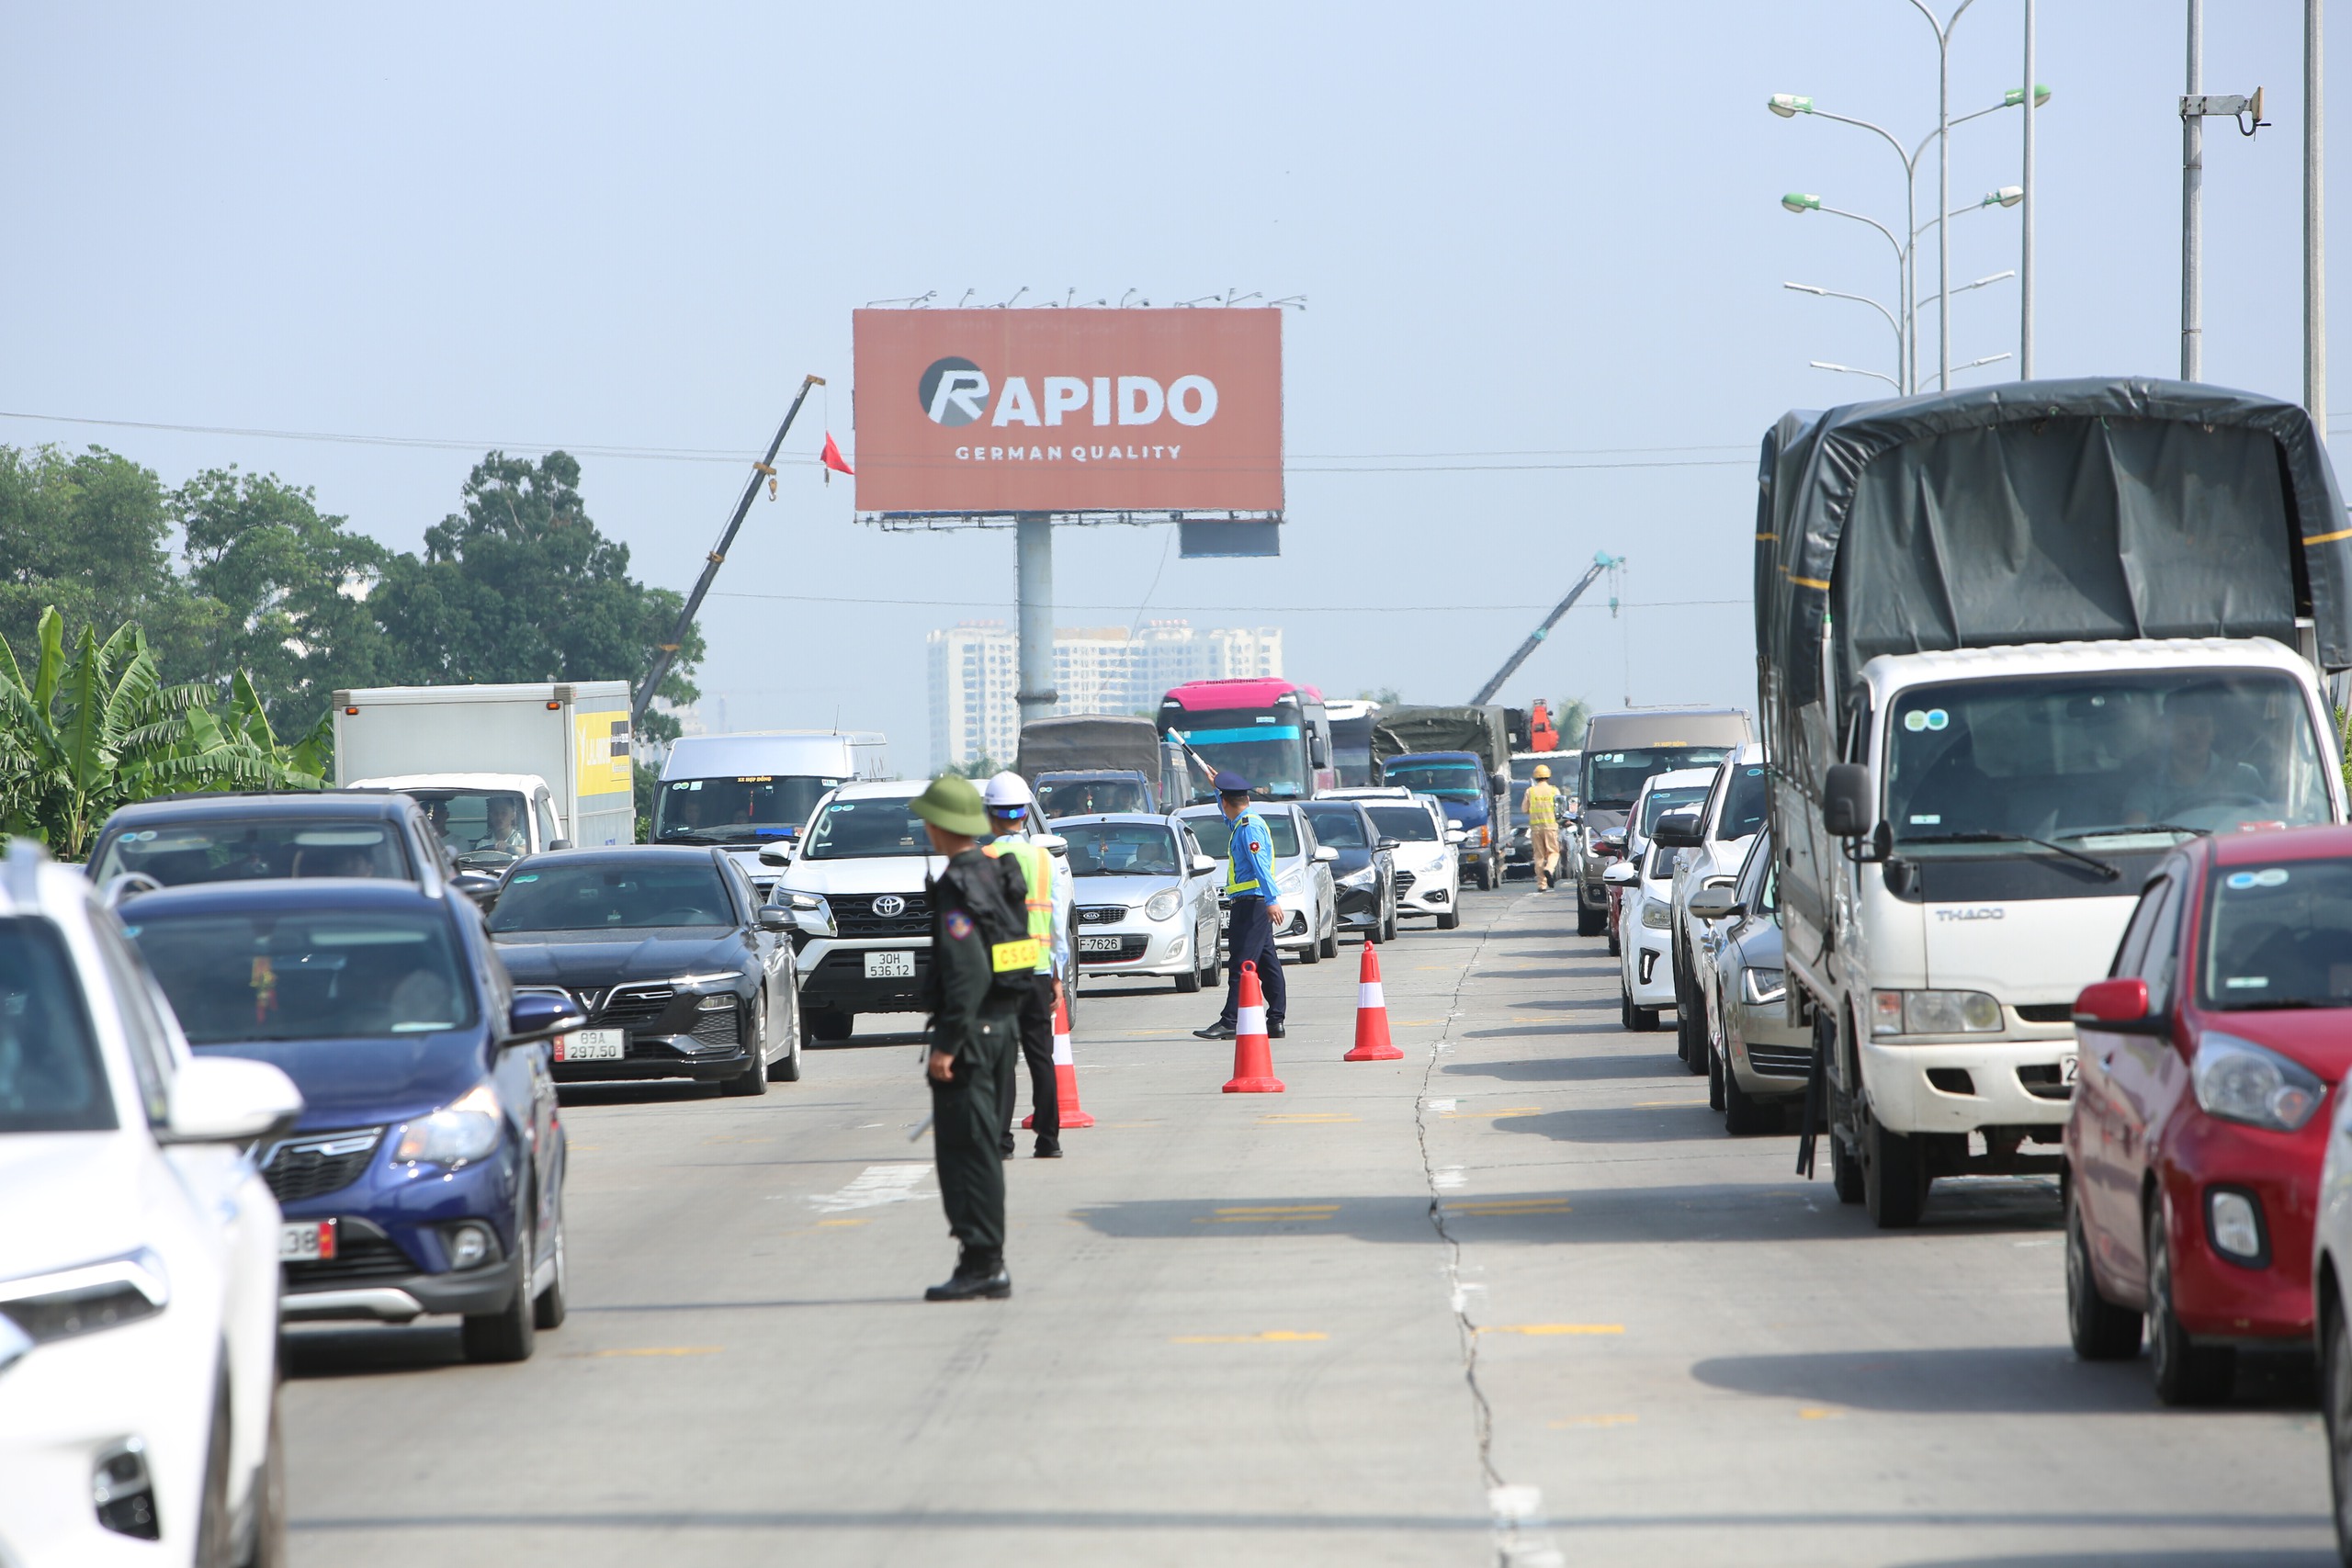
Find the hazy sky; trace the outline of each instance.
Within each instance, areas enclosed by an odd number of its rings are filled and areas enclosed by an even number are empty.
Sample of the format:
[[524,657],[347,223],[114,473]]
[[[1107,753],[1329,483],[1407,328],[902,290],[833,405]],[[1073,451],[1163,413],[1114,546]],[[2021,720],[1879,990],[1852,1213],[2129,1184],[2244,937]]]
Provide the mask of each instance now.
[[[1929,28],[1905,0],[1687,5],[767,6],[10,7],[0,20],[0,134],[12,209],[0,274],[0,443],[103,443],[177,479],[232,461],[316,487],[322,506],[401,548],[448,511],[482,446],[645,447],[733,455],[706,461],[582,455],[589,512],[650,581],[685,587],[803,373],[829,376],[788,446],[806,460],[830,425],[851,453],[850,310],[894,296],[1185,299],[1230,288],[1307,299],[1286,321],[1289,520],[1279,561],[1178,561],[1163,528],[1060,532],[1061,625],[1126,624],[1138,611],[1286,628],[1290,673],[1339,694],[1387,684],[1419,701],[1466,699],[1598,549],[1629,557],[1623,619],[1580,606],[1504,694],[1754,703],[1747,571],[1755,439],[1780,412],[1870,397],[1876,383],[1807,369],[1811,358],[1893,369],[1892,334],[1865,307],[1785,293],[1785,279],[1891,297],[1887,243],[1860,225],[1778,207],[1795,189],[1901,224],[1900,166],[1866,133],[1764,110],[1778,90],[1917,136],[1933,124],[1937,63]],[[926,758],[925,630],[1012,610],[1010,535],[888,536],[853,523],[853,487],[802,464],[756,509],[703,619],[711,654],[698,679],[737,728],[840,723],[887,729],[909,769]],[[2176,0],[2043,1],[2038,368],[2044,375],[2177,372],[2182,6]],[[2207,131],[2207,379],[2300,395],[2300,5],[2209,6],[2206,89],[2267,89],[2272,128],[2249,141],[2218,120]],[[2021,0],[1976,0],[1955,33],[1954,113],[1994,103],[2021,74]],[[1954,133],[1954,206],[2019,177],[2014,110]],[[1954,301],[1954,360],[2016,348],[2017,289],[2002,282]],[[2018,216],[1995,209],[1954,220],[1955,282],[2017,265]],[[26,414],[450,441],[451,446],[326,444],[33,422]]]

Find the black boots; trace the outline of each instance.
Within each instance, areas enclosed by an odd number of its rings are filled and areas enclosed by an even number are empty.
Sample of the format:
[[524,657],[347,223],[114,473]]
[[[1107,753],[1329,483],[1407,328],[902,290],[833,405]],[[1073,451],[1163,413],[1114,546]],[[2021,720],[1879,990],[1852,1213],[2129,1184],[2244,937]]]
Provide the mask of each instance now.
[[962,1250],[954,1274],[948,1281],[926,1289],[924,1299],[928,1302],[956,1302],[986,1299],[1007,1299],[1012,1293],[1011,1280],[1005,1269],[1001,1249],[966,1248]]

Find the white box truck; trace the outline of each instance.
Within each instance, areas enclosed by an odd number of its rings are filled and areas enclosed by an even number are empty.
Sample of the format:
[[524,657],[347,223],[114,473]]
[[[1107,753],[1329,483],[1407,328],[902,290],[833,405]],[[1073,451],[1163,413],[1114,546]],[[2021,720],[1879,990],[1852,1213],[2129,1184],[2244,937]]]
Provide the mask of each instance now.
[[682,737],[672,744],[664,761],[651,815],[650,838],[654,843],[716,844],[725,847],[764,897],[782,873],[759,854],[764,846],[795,841],[820,800],[842,784],[891,779],[885,737],[878,732],[784,730]]
[[2352,536],[2328,461],[2304,410],[2266,398],[2174,381],[2087,379],[2016,384],[1785,417],[1765,441],[1756,549],[1756,627],[1792,1023],[1812,1025],[1815,1056],[1800,1172],[1810,1172],[1814,1128],[1826,1122],[1837,1193],[1886,1228],[1915,1224],[1937,1176],[2056,1171],[2075,1075],[2071,1005],[2083,985],[2107,975],[2141,887],[2172,847],[2195,835],[2345,819],[2345,792],[2320,673],[2352,667]]
[[[453,815],[481,800],[486,816],[510,788],[527,802],[517,840],[526,852],[551,848],[557,840],[579,847],[627,844],[636,840],[628,683],[596,682],[356,689],[335,692],[333,716],[336,784],[400,788],[424,796],[445,794]],[[453,854],[475,840],[470,821],[451,824]]]

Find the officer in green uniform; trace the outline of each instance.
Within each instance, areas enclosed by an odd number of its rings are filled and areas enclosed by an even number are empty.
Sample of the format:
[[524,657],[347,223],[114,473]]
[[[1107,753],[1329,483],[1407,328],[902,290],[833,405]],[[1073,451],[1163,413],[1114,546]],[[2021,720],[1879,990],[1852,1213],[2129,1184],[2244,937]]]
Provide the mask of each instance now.
[[997,982],[1000,968],[1026,988],[1035,960],[1019,902],[1008,900],[1001,863],[982,853],[977,841],[990,830],[979,793],[967,778],[943,774],[912,802],[911,809],[925,824],[934,852],[949,858],[929,888],[932,917],[932,1028],[926,1067],[932,1091],[935,1156],[944,1207],[961,1250],[953,1278],[926,1291],[927,1302],[1009,1298],[1012,1287],[1003,1261],[1005,1186],[998,1144],[1000,1085],[1015,1068],[1019,991]]

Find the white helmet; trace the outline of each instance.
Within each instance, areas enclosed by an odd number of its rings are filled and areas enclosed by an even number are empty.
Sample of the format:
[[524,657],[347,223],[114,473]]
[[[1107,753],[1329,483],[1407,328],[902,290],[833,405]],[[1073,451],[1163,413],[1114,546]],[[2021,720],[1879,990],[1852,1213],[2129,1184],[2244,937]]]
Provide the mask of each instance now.
[[1033,804],[1033,795],[1027,782],[1013,771],[1003,771],[989,779],[983,792],[984,802],[991,811],[1001,815],[1012,815]]

